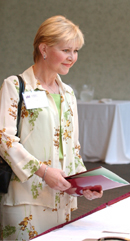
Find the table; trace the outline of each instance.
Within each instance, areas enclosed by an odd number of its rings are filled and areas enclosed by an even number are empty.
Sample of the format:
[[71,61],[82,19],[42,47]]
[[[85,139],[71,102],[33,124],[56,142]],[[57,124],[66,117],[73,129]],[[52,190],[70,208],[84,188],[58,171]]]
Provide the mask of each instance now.
[[126,164],[130,163],[130,101],[112,101],[108,103],[100,103],[96,100],[89,102],[83,102],[79,100],[77,102],[78,107],[79,125],[79,139],[81,146],[80,153],[84,161],[103,161],[109,164]]
[[109,202],[105,204],[104,204],[92,211],[74,220],[67,224],[63,224],[45,232],[39,236],[35,238],[34,237],[34,241],[42,241],[42,240],[46,241],[50,240],[57,241],[82,241],[86,239],[87,240],[96,240],[99,238],[108,236],[129,238],[130,240],[130,224],[129,220],[130,214],[130,193],[126,194]]

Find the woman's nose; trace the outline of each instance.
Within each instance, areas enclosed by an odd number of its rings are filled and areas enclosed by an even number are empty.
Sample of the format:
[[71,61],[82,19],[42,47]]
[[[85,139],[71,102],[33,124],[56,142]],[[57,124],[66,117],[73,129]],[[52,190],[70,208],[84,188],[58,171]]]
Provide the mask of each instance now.
[[73,59],[73,54],[71,52],[68,57],[68,60],[72,61]]

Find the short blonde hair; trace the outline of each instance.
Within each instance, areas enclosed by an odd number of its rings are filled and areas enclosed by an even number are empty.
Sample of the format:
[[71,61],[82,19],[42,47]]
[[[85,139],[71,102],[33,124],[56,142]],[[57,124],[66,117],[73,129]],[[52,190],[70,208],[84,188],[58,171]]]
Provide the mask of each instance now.
[[84,38],[83,34],[79,28],[79,27],[69,20],[64,17],[59,15],[60,16],[54,16],[50,18],[49,18],[42,23],[38,30],[33,43],[34,49],[33,56],[34,62],[37,62],[39,59],[41,55],[40,51],[39,50],[39,45],[42,43],[44,43],[48,45],[49,46],[53,46],[57,44],[61,41],[67,42],[71,40],[77,41],[76,42],[77,44],[79,49],[83,46],[84,42]]

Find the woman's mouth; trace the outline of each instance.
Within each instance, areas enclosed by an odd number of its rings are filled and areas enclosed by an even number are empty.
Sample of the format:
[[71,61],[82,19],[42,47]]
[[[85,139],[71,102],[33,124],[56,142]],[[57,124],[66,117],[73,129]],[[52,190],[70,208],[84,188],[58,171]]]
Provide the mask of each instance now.
[[69,68],[73,65],[71,64],[63,63],[63,65]]

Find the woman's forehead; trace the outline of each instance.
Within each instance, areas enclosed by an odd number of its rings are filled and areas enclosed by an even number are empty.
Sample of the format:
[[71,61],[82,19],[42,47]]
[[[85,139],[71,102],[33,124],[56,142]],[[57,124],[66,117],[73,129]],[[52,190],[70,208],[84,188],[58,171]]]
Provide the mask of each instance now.
[[61,41],[57,44],[59,47],[64,47],[72,49],[73,48],[79,48],[79,46],[78,41],[74,40],[64,41],[65,40]]

